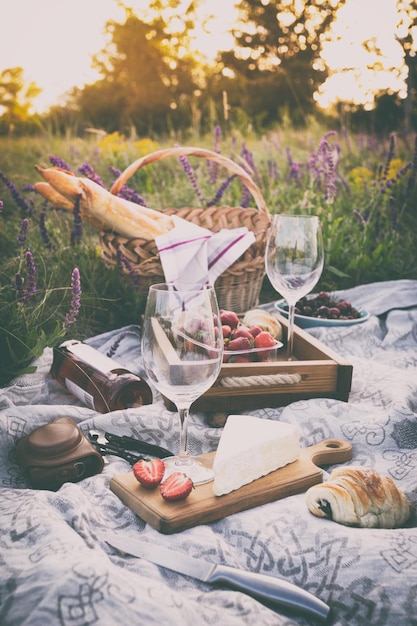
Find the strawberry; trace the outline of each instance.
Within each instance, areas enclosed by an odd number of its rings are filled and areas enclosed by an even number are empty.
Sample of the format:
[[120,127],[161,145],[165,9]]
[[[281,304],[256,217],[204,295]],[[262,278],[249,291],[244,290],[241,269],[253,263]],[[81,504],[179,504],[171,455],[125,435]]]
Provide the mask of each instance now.
[[239,318],[235,312],[227,310],[222,309],[220,312],[220,318],[222,325],[229,325],[233,331],[238,325],[239,323]]
[[236,338],[242,337],[247,338],[250,342],[253,347],[253,344],[254,340],[253,336],[249,330],[249,329],[243,326],[239,326],[233,333],[233,339],[238,339]]
[[152,489],[161,483],[163,477],[165,472],[165,464],[160,458],[149,460],[140,460],[133,465],[133,472],[135,477],[142,486],[147,489]]
[[222,332],[223,338],[227,338],[231,336],[232,330],[230,326],[230,325],[223,324],[222,327]]
[[178,501],[186,499],[189,495],[194,487],[193,482],[187,475],[179,471],[171,474],[168,477],[160,486],[160,492],[164,500],[169,501]]
[[268,331],[261,331],[255,338],[255,347],[258,348],[270,348],[274,347],[276,343],[274,338],[272,336]]
[[249,331],[252,336],[255,337],[261,332],[262,332],[262,328],[259,326],[253,326],[249,328]]
[[246,337],[237,337],[236,339],[232,339],[227,345],[227,349],[231,351],[246,351],[251,350],[253,346],[250,340]]

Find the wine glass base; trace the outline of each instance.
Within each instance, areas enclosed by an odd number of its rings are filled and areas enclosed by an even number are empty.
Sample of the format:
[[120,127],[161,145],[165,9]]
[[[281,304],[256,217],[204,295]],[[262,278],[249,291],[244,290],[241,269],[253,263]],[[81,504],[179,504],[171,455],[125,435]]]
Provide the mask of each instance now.
[[164,479],[165,479],[174,472],[181,472],[190,477],[194,485],[198,485],[208,483],[214,479],[214,473],[212,467],[212,461],[198,457],[187,457],[184,459],[178,456],[164,458],[165,470]]

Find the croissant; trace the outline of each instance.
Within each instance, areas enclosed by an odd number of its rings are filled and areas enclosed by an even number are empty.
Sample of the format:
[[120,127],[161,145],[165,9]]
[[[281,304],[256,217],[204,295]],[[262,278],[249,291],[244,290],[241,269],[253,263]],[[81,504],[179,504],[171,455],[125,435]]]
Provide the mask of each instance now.
[[329,480],[324,483],[310,487],[306,493],[306,504],[311,513],[319,517],[325,517],[341,524],[366,528],[395,528],[404,525],[414,512],[414,508],[403,493],[389,477],[383,477],[371,468],[353,467],[340,467],[332,470]]
[[95,227],[106,230],[111,230],[129,238],[140,237],[151,239],[170,230],[173,226],[172,219],[161,212],[129,201],[111,193],[90,179],[76,176],[59,168],[42,168],[36,165],[35,168],[42,176],[47,183],[35,183],[35,190],[60,208],[68,209],[73,206],[77,196],[81,196],[80,207],[82,215]]

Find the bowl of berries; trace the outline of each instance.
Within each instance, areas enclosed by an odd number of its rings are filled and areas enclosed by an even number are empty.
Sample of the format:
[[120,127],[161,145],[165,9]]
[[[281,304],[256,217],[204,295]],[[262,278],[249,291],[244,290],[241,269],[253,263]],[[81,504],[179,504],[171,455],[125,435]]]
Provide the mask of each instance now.
[[[301,298],[296,304],[295,311],[295,322],[299,327],[304,328],[323,326],[347,326],[362,323],[369,319],[370,314],[358,307],[354,307],[350,301],[345,299],[339,299],[326,292],[323,291],[319,293]],[[277,302],[275,306],[279,312],[286,317],[288,317],[288,306],[285,300],[283,299]]]
[[279,330],[272,317],[264,322],[266,313],[262,311],[263,319],[259,318],[259,323],[248,323],[245,318],[241,319],[235,312],[227,310],[220,310],[220,317],[221,321],[224,345],[223,358],[223,363],[244,363],[273,361],[277,359],[277,351],[284,345],[278,338],[278,334]]

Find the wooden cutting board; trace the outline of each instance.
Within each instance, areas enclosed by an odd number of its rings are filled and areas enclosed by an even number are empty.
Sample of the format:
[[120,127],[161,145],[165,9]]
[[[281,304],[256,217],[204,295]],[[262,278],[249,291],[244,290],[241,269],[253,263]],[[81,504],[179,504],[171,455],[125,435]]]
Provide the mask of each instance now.
[[[292,495],[306,491],[309,487],[323,481],[323,472],[317,465],[333,464],[349,461],[352,457],[352,446],[347,441],[336,439],[328,439],[313,446],[302,448],[298,460],[228,494],[221,496],[214,496],[212,489],[213,482],[195,486],[187,500],[171,503],[164,501],[158,489],[150,491],[143,488],[134,477],[133,471],[112,477],[110,481],[110,488],[131,510],[161,533],[172,534],[197,525],[218,520],[235,513]],[[202,456],[202,458],[214,459],[215,451]]]

